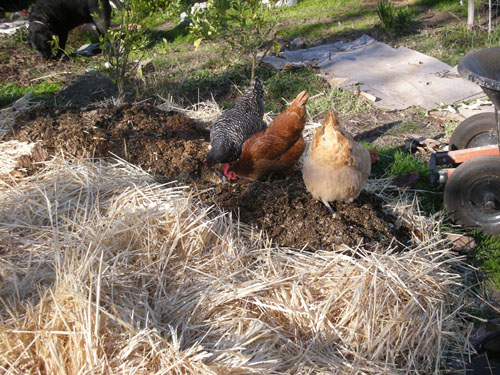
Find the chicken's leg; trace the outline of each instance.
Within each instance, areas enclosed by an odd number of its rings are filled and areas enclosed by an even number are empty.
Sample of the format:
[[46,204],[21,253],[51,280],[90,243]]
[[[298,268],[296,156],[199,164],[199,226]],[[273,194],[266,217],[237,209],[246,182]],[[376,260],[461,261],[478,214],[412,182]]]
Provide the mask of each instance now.
[[326,207],[328,211],[331,215],[335,217],[337,214],[331,207],[328,201],[324,200],[322,200],[322,201]]

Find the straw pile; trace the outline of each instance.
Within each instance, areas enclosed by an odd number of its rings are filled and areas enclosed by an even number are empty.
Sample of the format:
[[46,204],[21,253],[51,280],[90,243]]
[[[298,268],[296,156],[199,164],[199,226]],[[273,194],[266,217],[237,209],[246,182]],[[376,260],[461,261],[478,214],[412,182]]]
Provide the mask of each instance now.
[[11,130],[18,115],[36,104],[31,101],[31,92],[28,92],[23,96],[7,107],[0,109],[0,140],[4,138]]
[[307,253],[291,249],[269,248],[260,233],[239,224],[228,215],[201,205],[187,188],[155,183],[145,172],[121,161],[95,162],[55,158],[34,176],[0,183],[0,367],[5,374],[390,374],[438,373],[445,366],[443,357],[466,351],[465,337],[468,328],[460,321],[462,288],[451,268],[461,264],[444,248],[435,246],[437,237],[420,239],[415,246],[402,253],[394,253],[387,249],[372,253],[359,249]]

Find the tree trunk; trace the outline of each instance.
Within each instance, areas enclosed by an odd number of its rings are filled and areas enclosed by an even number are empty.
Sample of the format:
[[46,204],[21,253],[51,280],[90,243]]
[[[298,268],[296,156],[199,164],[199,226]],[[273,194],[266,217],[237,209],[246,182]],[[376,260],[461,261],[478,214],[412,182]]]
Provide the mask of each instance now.
[[475,1],[473,0],[468,0],[468,12],[467,27],[468,29],[472,29],[474,25],[474,21]]

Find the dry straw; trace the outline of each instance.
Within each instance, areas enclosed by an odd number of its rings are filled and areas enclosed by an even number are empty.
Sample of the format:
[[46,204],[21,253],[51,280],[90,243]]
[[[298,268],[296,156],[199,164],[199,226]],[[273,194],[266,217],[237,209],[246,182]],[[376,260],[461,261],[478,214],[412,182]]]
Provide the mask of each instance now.
[[[446,359],[467,351],[466,339],[468,328],[461,318],[463,289],[453,268],[461,264],[443,245],[430,219],[419,219],[419,213],[413,211],[413,219],[422,233],[406,251],[397,253],[388,248],[370,252],[360,248],[310,253],[266,246],[261,235],[214,208],[208,208],[197,201],[188,188],[155,183],[145,172],[121,161],[67,160],[55,157],[37,174],[17,181],[5,180],[0,185],[0,367],[3,374],[380,374],[438,374],[446,365]],[[383,194],[384,189],[374,183],[368,187]]]
[[0,140],[2,140],[11,130],[14,125],[16,119],[19,114],[28,109],[36,104],[31,101],[31,92],[28,92],[23,96],[7,107],[0,109]]

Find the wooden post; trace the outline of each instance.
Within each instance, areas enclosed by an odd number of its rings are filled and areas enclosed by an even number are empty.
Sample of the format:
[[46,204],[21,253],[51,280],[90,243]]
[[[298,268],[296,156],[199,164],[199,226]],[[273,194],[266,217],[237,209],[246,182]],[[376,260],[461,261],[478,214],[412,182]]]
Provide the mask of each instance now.
[[492,0],[489,0],[488,20],[488,35],[491,35],[492,31]]
[[468,0],[468,12],[467,27],[468,29],[472,29],[474,25],[474,12],[475,4],[474,0]]

